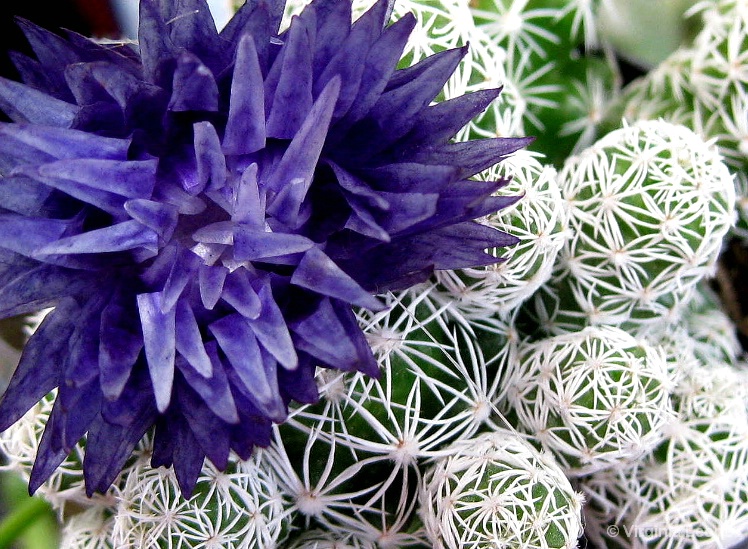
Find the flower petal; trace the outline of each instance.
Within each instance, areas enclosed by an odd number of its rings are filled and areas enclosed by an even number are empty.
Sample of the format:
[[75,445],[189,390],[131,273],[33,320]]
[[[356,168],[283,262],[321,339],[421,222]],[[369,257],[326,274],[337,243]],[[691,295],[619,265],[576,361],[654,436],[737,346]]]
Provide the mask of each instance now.
[[226,267],[220,266],[201,265],[199,269],[199,282],[201,299],[204,307],[209,310],[212,310],[220,299],[223,292],[224,283],[229,271]]
[[245,269],[238,269],[228,274],[226,278],[223,287],[222,299],[231,305],[238,312],[247,319],[256,319],[260,314],[262,305],[259,297],[248,279]]
[[[175,345],[176,349],[194,371],[205,378],[210,378],[213,374],[213,362],[206,352],[199,326],[191,306],[185,300],[181,300],[177,303],[176,310],[176,334]],[[188,375],[188,381],[191,379]]]
[[284,45],[265,82],[264,88],[265,110],[267,114],[266,130],[268,138],[291,139],[298,133],[309,114],[313,104],[312,85],[312,49],[314,28],[313,30],[306,18],[294,17],[287,32]]
[[3,273],[0,286],[0,314],[4,317],[34,312],[47,307],[53,306],[65,297],[71,296],[88,295],[97,286],[96,277],[83,273],[79,270],[67,269],[50,265],[42,264],[36,267],[30,268],[22,266],[7,273]]
[[0,247],[11,250],[26,257],[33,257],[38,250],[51,243],[57,242],[74,223],[70,220],[60,220],[9,214],[0,214],[0,232],[4,236],[0,241]]
[[229,424],[235,424],[239,422],[239,417],[226,374],[218,356],[217,342],[211,341],[205,346],[206,356],[211,366],[211,373],[207,376],[199,372],[184,359],[177,358],[176,364],[186,381],[200,396],[214,414],[219,418]]
[[215,74],[219,74],[228,64],[225,53],[226,49],[218,34],[214,20],[206,0],[180,0],[169,4],[176,7],[173,13],[169,15],[169,27],[172,43],[177,47],[193,53]]
[[188,193],[197,194],[203,191],[206,187],[210,189],[220,189],[226,184],[226,161],[221,149],[220,140],[213,125],[207,122],[201,122],[194,125],[194,142],[197,166],[197,186],[185,189]]
[[134,220],[151,229],[163,239],[167,241],[171,239],[178,222],[178,211],[174,206],[156,201],[136,198],[128,200],[124,203],[124,209]]
[[340,79],[334,78],[321,94],[288,147],[283,156],[268,179],[267,186],[278,194],[268,206],[268,212],[290,227],[296,227],[299,223],[299,210],[313,179],[314,174],[325,139],[340,87]]
[[20,123],[30,123],[67,128],[71,127],[80,107],[52,97],[40,91],[25,85],[0,77],[0,110],[6,113],[11,120]]
[[167,312],[173,308],[182,293],[191,281],[194,275],[197,271],[201,263],[200,258],[191,251],[182,248],[178,252],[176,260],[173,263],[168,277],[161,292],[161,302],[162,312]]
[[152,83],[159,83],[162,65],[166,60],[173,59],[175,47],[170,38],[168,28],[161,15],[158,0],[141,0],[139,4],[139,19],[138,42],[145,78]]
[[231,87],[229,110],[222,146],[224,152],[229,155],[250,154],[259,150],[265,146],[266,132],[265,101],[263,87],[263,76],[254,41],[251,35],[245,35],[241,38],[236,54],[236,59]]
[[42,177],[50,179],[62,179],[75,182],[79,184],[129,198],[150,198],[155,184],[156,160],[132,161],[124,161],[101,159],[74,159],[62,160],[45,164],[39,167],[39,173]]
[[149,228],[145,227],[135,220],[131,220],[104,228],[90,231],[73,236],[63,238],[39,248],[36,253],[38,257],[55,254],[92,254],[123,251],[138,248],[144,248],[156,251],[158,247],[158,235]]
[[258,291],[261,307],[260,315],[255,319],[249,320],[250,325],[260,344],[287,370],[294,370],[298,364],[298,358],[284,317],[273,295],[270,284],[263,284]]
[[176,336],[175,318],[176,313],[174,308],[164,314],[161,308],[161,296],[160,292],[137,294],[137,303],[143,335],[146,357],[158,410],[163,413],[168,407],[171,400],[174,372]]
[[130,376],[131,371],[143,347],[143,339],[138,320],[138,316],[134,300],[129,299],[121,290],[115,292],[106,307],[102,310],[99,331],[99,355],[100,385],[105,398],[112,400],[119,398]]
[[3,397],[0,401],[0,432],[4,431],[17,421],[35,404],[60,383],[62,371],[59,366],[67,349],[67,343],[74,327],[68,319],[74,317],[78,307],[74,300],[65,300],[58,305],[56,309],[48,314],[34,334],[30,337],[25,346],[19,363],[15,370]]
[[123,161],[127,159],[127,154],[132,140],[104,137],[81,131],[50,126],[26,124],[14,124],[0,123],[0,134],[3,138],[3,143],[21,143],[57,159],[93,158]]
[[178,403],[200,449],[213,463],[220,470],[225,470],[228,464],[228,458],[230,450],[229,426],[210,410],[205,400],[190,387],[181,382],[178,386],[177,395]]
[[349,327],[341,321],[332,300],[325,298],[319,302],[318,307],[309,315],[290,324],[298,348],[331,366],[347,371],[371,371],[371,351],[362,354],[360,346],[352,338],[356,331],[350,332]]
[[229,361],[231,367],[226,372],[230,379],[235,378],[232,383],[242,390],[267,417],[275,421],[283,421],[287,413],[279,393],[275,368],[273,359],[265,360],[253,331],[247,321],[238,315],[230,315],[210,324],[209,328]]
[[382,310],[383,306],[377,299],[367,292],[318,248],[313,248],[306,252],[291,278],[291,283],[295,285],[323,295],[340,299],[352,304],[375,311]]
[[210,69],[196,56],[184,51],[177,57],[177,66],[173,76],[174,82],[172,87],[173,91],[167,108],[172,112],[193,111],[202,111],[213,112],[218,111],[219,93],[218,87]]
[[237,225],[234,230],[234,258],[241,261],[254,261],[303,252],[315,246],[314,242],[303,236],[295,234],[269,232],[261,230],[257,230],[241,225]]

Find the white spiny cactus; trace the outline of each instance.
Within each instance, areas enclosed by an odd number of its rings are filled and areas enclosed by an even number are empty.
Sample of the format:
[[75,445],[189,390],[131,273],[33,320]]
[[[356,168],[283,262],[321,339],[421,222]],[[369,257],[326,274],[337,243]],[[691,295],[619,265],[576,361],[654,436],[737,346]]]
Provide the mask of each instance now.
[[669,425],[667,439],[650,454],[636,464],[600,472],[582,480],[581,486],[588,500],[586,516],[588,536],[598,544],[636,548],[671,549],[693,547],[730,547],[748,536],[748,415],[746,411],[746,372],[729,366],[691,368],[673,395],[678,418]]
[[508,364],[503,372],[502,386],[505,398],[502,409],[519,430],[531,436],[533,440],[555,456],[565,473],[575,477],[608,468],[615,468],[626,462],[638,459],[657,445],[664,435],[664,428],[673,415],[669,394],[670,385],[665,354],[662,350],[639,341],[620,329],[612,327],[588,327],[576,333],[523,343],[518,346],[518,360]]
[[535,299],[535,316],[542,326],[551,333],[576,331],[580,325],[619,325],[638,333],[662,326],[664,318],[676,318],[679,309],[697,283],[713,273],[722,242],[735,219],[735,191],[732,177],[715,148],[684,127],[661,121],[643,121],[610,133],[580,155],[569,158],[559,176],[562,193],[569,207],[569,224],[574,234],[564,248],[551,281]]
[[243,461],[232,455],[227,470],[220,472],[208,462],[204,465],[193,495],[190,499],[184,498],[179,488],[174,470],[162,468],[154,469],[149,465],[150,451],[147,440],[140,447],[140,458],[128,469],[117,498],[118,502],[111,538],[115,547],[172,548],[204,547],[218,549],[269,549],[277,547],[288,533],[289,517],[286,511],[289,505],[281,489],[278,477],[263,451],[256,451],[249,460]]
[[582,532],[581,515],[581,497],[575,493],[560,469],[548,455],[540,453],[515,433],[499,430],[473,439],[462,439],[453,445],[447,455],[437,460],[425,475],[420,497],[422,519],[435,549],[474,549],[493,547],[524,549],[573,548]]

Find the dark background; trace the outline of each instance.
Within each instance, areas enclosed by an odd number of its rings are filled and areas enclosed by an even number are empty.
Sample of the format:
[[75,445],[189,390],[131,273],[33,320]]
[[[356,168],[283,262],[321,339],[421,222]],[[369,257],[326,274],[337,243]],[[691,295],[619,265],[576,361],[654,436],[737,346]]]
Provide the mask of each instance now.
[[0,74],[13,79],[17,75],[7,56],[8,49],[29,53],[29,48],[22,34],[18,29],[14,21],[16,16],[26,18],[41,26],[57,32],[62,28],[73,30],[87,36],[110,37],[117,37],[117,27],[107,0],[0,0]]

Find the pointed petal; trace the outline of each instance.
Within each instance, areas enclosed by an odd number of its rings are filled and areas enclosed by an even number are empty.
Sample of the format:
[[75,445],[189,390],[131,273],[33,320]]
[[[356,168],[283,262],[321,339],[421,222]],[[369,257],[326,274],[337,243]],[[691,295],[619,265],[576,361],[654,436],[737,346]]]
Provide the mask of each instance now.
[[316,14],[316,33],[313,64],[315,71],[315,78],[318,82],[320,71],[326,67],[330,61],[341,49],[343,42],[350,31],[352,16],[351,3],[334,0],[314,0],[306,9],[313,8]]
[[157,116],[162,113],[168,101],[168,97],[165,91],[160,87],[144,81],[140,77],[133,74],[112,63],[104,62],[97,62],[87,64],[91,78],[100,85],[119,106],[129,120],[134,120],[141,125],[151,122],[146,118],[151,115]]
[[55,254],[92,254],[123,251],[138,248],[146,248],[156,252],[158,248],[158,237],[155,232],[136,221],[131,220],[104,228],[86,232],[74,236],[62,238],[38,249],[36,253],[38,257]]
[[[355,22],[347,35],[324,68],[314,84],[313,92],[316,98],[333,77],[337,76],[341,78],[341,88],[332,119],[340,119],[351,107],[359,92],[362,76],[365,70],[365,62],[373,44],[382,33],[382,25],[372,15],[377,13],[376,7],[367,12]],[[326,31],[330,23],[326,21],[322,28]],[[348,27],[347,21],[343,29]],[[338,2],[343,5],[347,2]]]
[[398,205],[387,212],[380,215],[374,214],[379,224],[391,236],[404,231],[417,224],[432,217],[437,211],[437,205],[440,199],[440,194],[402,193],[392,193],[384,192],[379,194],[391,204]]
[[382,310],[383,306],[380,301],[367,292],[354,280],[342,270],[323,252],[317,248],[313,248],[305,253],[300,263],[291,278],[291,283],[320,294],[340,299],[352,304],[366,308],[373,311]]
[[252,162],[243,172],[237,187],[234,205],[232,215],[232,221],[238,223],[242,223],[254,229],[265,229],[265,195],[260,193],[257,177],[258,173],[258,165]]
[[39,167],[39,173],[43,178],[69,180],[86,186],[129,198],[150,198],[153,192],[157,164],[158,160],[130,161],[123,161],[100,159],[86,159],[62,160],[45,164]]
[[435,259],[435,268],[441,270],[450,270],[466,268],[470,265],[489,265],[497,262],[497,258],[484,252],[484,250],[514,245],[518,242],[517,238],[508,234],[472,221],[442,228],[434,233]]
[[[176,312],[176,349],[189,365],[194,372],[205,378],[209,378],[214,375],[213,372],[212,362],[207,353],[203,341],[200,329],[191,306],[185,300],[181,300],[177,303]],[[188,381],[192,378],[188,377]]]
[[361,329],[359,321],[350,306],[343,302],[336,300],[331,300],[331,304],[339,320],[357,351],[358,359],[355,365],[355,369],[374,378],[380,378],[380,373],[379,364],[373,353],[371,346]]
[[[334,162],[328,161],[327,163],[333,171],[339,184],[346,192],[361,198],[363,202],[368,202],[374,208],[385,210],[390,207],[389,203],[381,197],[372,187],[368,177],[366,181],[352,174]],[[398,190],[410,191],[410,189],[406,188],[401,188],[398,184]]]
[[194,55],[184,50],[177,59],[177,65],[173,78],[172,94],[169,102],[168,109],[173,112],[190,111],[202,111],[213,112],[218,111],[219,91],[213,74],[208,67],[204,64]]
[[97,277],[85,274],[78,270],[66,269],[50,265],[42,264],[31,269],[23,268],[14,276],[8,278],[0,288],[0,315],[5,317],[33,312],[54,305],[66,296],[86,295],[95,289]]
[[378,100],[395,70],[404,50],[411,33],[416,24],[416,19],[412,14],[408,13],[396,22],[386,28],[378,40],[372,47],[366,59],[357,97],[346,114],[344,125],[345,128],[364,117]]
[[317,30],[310,27],[314,24],[305,18],[294,17],[287,33],[284,45],[265,83],[265,111],[267,115],[267,136],[280,139],[292,139],[300,129],[308,115],[313,103],[312,84],[312,46],[314,42],[313,33]]
[[383,130],[383,139],[377,143],[381,150],[410,131],[417,119],[418,114],[436,97],[467,51],[465,47],[437,53],[420,62],[429,65],[413,79],[386,90],[372,108],[369,115]]
[[297,368],[293,370],[288,370],[283,368],[278,370],[279,387],[281,392],[285,398],[292,399],[303,404],[316,404],[319,400],[319,394],[315,380],[316,364],[316,359],[303,352],[299,358],[299,364]]
[[83,469],[87,495],[91,497],[94,492],[105,493],[120,473],[137,445],[156,419],[158,413],[147,392],[130,390],[122,397],[127,399],[128,417],[116,423],[107,420],[103,414],[96,417],[89,428],[86,440],[86,450],[83,465]]
[[482,90],[470,93],[448,100],[440,102],[423,110],[419,116],[414,128],[406,138],[399,142],[399,146],[407,148],[419,146],[423,144],[445,143],[472,119],[479,114],[495,99],[500,95],[501,88]]
[[37,124],[67,128],[71,127],[79,110],[78,106],[52,97],[31,87],[0,77],[0,109],[7,114],[9,118],[15,122]]
[[224,283],[222,296],[223,300],[230,304],[233,308],[243,316],[249,319],[256,319],[259,315],[261,311],[261,303],[259,297],[249,281],[245,269],[238,269],[228,274]]
[[504,158],[529,144],[534,139],[530,138],[491,138],[462,142],[450,143],[435,147],[423,147],[415,149],[408,159],[409,161],[435,165],[452,165],[459,168],[458,179],[466,179],[499,162]]
[[169,20],[170,36],[173,44],[177,47],[193,53],[215,74],[219,74],[228,64],[225,54],[227,50],[223,42],[219,37],[215,24],[206,0],[179,0],[175,3],[177,8]]
[[62,419],[61,407],[55,403],[51,412],[38,447],[35,461],[30,474],[29,485],[29,493],[32,494],[38,490],[41,486],[64,461],[68,453],[62,448],[52,449],[52,440],[59,437],[58,433]]
[[208,407],[205,401],[190,387],[183,383],[179,383],[177,393],[178,401],[183,414],[194,436],[195,440],[204,454],[208,457],[218,470],[224,470],[228,464],[228,458],[230,450],[230,443],[229,426],[215,415]]
[[226,160],[221,149],[220,140],[213,125],[208,122],[201,122],[194,125],[194,142],[197,166],[197,186],[184,189],[191,194],[197,194],[203,191],[206,187],[210,189],[221,189],[225,184],[227,175]]
[[16,175],[22,175],[41,182],[50,187],[63,192],[73,197],[96,207],[114,216],[121,215],[125,199],[119,195],[93,188],[85,184],[70,180],[56,177],[53,173],[48,176],[42,176],[38,169],[32,168],[19,168]]
[[38,217],[29,217],[11,214],[0,214],[0,233],[3,237],[0,241],[0,248],[8,249],[25,256],[33,258],[35,253],[44,247],[59,240],[62,236],[73,224],[72,220],[49,219]]
[[174,307],[182,293],[192,279],[194,274],[198,269],[201,262],[199,257],[189,250],[184,249],[180,249],[177,258],[173,263],[168,277],[161,293],[161,302],[162,312],[166,313]]
[[269,232],[261,230],[256,230],[245,226],[237,225],[234,230],[234,258],[240,261],[254,261],[307,251],[314,246],[314,242],[303,236],[294,234]]
[[34,216],[38,214],[49,197],[51,193],[50,188],[38,182],[23,176],[16,177],[5,177],[0,184],[0,207],[10,211],[28,216]]
[[206,265],[201,265],[199,269],[199,282],[201,299],[204,307],[209,310],[213,309],[222,295],[225,280],[229,272],[227,268],[220,265],[216,266]]
[[124,202],[124,208],[129,215],[135,220],[152,230],[166,241],[170,240],[177,225],[178,219],[178,212],[174,206],[155,201],[144,199],[132,199]]
[[175,48],[169,36],[169,30],[161,15],[158,4],[158,0],[141,0],[139,6],[139,21],[138,42],[145,78],[152,83],[160,84],[161,65],[167,60],[173,59]]
[[212,244],[222,244],[233,245],[234,224],[229,221],[219,221],[214,223],[201,227],[192,234],[192,239],[197,242]]
[[320,301],[318,306],[314,312],[305,318],[294,321],[289,325],[294,335],[297,348],[308,353],[329,366],[346,371],[357,371],[362,363],[358,348],[347,329],[341,322],[329,299],[325,298]]
[[340,80],[335,77],[328,85],[315,103],[301,127],[268,180],[268,187],[278,193],[274,201],[268,205],[268,211],[280,221],[292,227],[297,223],[300,207],[311,184],[327,133],[333,110],[339,92]]
[[80,62],[81,60],[69,43],[60,36],[23,18],[18,17],[16,21],[19,27],[28,41],[36,57],[43,66],[49,71],[55,71],[68,65]]
[[183,497],[190,498],[193,492],[204,463],[205,455],[186,419],[180,416],[178,420],[170,422],[170,436],[175,438],[172,457],[174,469]]
[[223,366],[219,359],[216,341],[211,341],[206,345],[204,353],[207,349],[206,357],[211,365],[211,372],[209,376],[204,375],[196,370],[185,360],[177,359],[176,364],[187,382],[199,395],[212,412],[222,420],[231,424],[238,423],[239,419],[237,410]]
[[227,373],[231,379],[232,372],[237,379],[235,385],[243,387],[243,391],[266,416],[275,421],[283,421],[286,416],[285,406],[279,394],[277,376],[273,358],[265,360],[253,331],[247,322],[240,315],[231,315],[211,324],[209,327],[232,367]]
[[54,450],[61,448],[68,454],[85,434],[92,422],[100,412],[102,398],[98,382],[95,378],[84,386],[67,386],[65,381],[61,382],[56,402],[56,406],[59,402],[61,411],[60,422],[60,427],[56,437],[52,439],[51,443]]
[[12,124],[0,123],[0,136],[13,142],[22,143],[57,159],[92,158],[126,161],[131,140],[103,137],[86,132],[49,126],[22,124]]
[[272,293],[272,289],[269,283],[263,285],[258,293],[261,304],[261,312],[257,318],[248,322],[261,345],[287,370],[294,370],[298,364],[298,358],[284,317]]
[[62,90],[58,89],[59,83],[48,75],[46,69],[38,61],[18,52],[10,51],[8,56],[19,75],[19,81],[33,88],[40,90],[45,90],[50,94],[60,99],[65,100],[70,98],[64,95],[69,90]]
[[121,291],[116,291],[101,314],[99,334],[99,357],[100,383],[102,392],[107,400],[114,400],[120,397],[130,376],[131,371],[143,348],[143,338],[138,320],[138,314],[133,297]]
[[272,422],[257,409],[252,402],[241,391],[236,391],[235,398],[240,418],[240,423],[231,427],[231,448],[243,459],[249,459],[255,445],[265,447],[270,445],[273,437]]
[[237,49],[237,55],[231,87],[229,111],[222,147],[224,152],[231,155],[250,154],[259,150],[265,146],[266,130],[265,103],[262,72],[252,36],[246,34],[241,40]]
[[152,468],[163,467],[171,467],[173,463],[173,455],[177,437],[176,430],[172,423],[172,419],[175,414],[171,414],[167,413],[156,417],[153,441],[153,450],[150,463]]
[[168,407],[171,399],[174,376],[175,348],[175,309],[163,314],[161,307],[161,296],[159,292],[137,295],[137,302],[144,340],[145,352],[158,410],[163,413]]
[[255,45],[263,74],[267,73],[270,56],[270,50],[273,45],[270,38],[278,35],[281,21],[283,14],[284,2],[261,0],[247,0],[238,10],[220,34],[221,38],[236,46],[244,36],[258,37],[258,41]]
[[356,197],[352,197],[347,200],[352,212],[345,224],[345,228],[370,238],[384,242],[389,242],[391,238],[389,233],[379,225],[372,214],[371,209],[364,201]]
[[361,170],[361,176],[374,188],[381,191],[419,193],[440,193],[445,189],[451,186],[458,179],[459,169],[450,165],[432,165],[409,162],[400,162],[392,164],[385,164],[372,169]]
[[73,300],[66,300],[46,316],[42,323],[25,345],[20,361],[0,402],[0,432],[4,431],[17,421],[35,404],[59,384],[62,372],[59,366],[68,347],[67,343],[74,327],[68,320],[74,317],[78,308]]

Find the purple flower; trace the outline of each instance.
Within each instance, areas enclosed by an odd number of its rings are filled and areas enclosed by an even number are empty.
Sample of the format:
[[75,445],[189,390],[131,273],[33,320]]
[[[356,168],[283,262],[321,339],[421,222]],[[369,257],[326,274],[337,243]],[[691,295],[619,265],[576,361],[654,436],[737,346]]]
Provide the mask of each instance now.
[[50,390],[59,390],[29,483],[32,492],[56,469],[80,438],[87,434],[84,471],[88,493],[107,490],[144,433],[155,426],[153,466],[173,465],[185,494],[191,493],[205,456],[223,470],[231,449],[244,458],[270,441],[272,423],[285,421],[289,401],[312,402],[318,397],[313,375],[316,366],[378,375],[377,364],[355,319],[353,307],[381,308],[373,294],[422,282],[436,269],[454,269],[496,262],[484,249],[514,244],[514,238],[473,221],[516,200],[491,196],[505,181],[481,182],[467,179],[527,143],[527,139],[491,139],[461,143],[449,142],[458,129],[496,98],[500,90],[488,90],[431,106],[466,49],[446,50],[404,70],[395,69],[415,20],[411,16],[385,27],[391,5],[382,0],[352,25],[349,0],[316,0],[279,35],[283,0],[248,1],[221,33],[217,32],[204,0],[141,0],[139,50],[99,45],[73,33],[64,39],[24,21],[20,23],[37,57],[12,56],[24,83],[0,80],[0,106],[14,122],[0,127],[0,315],[9,316],[55,306],[28,343],[0,409],[0,430],[7,428]]

